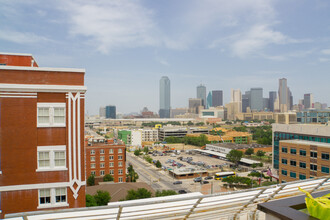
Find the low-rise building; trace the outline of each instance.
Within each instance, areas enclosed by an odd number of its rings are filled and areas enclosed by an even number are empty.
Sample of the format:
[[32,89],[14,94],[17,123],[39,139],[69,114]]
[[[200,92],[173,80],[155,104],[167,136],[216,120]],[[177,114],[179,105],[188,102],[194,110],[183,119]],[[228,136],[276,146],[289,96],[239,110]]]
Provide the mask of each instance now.
[[281,124],[296,124],[297,122],[297,116],[296,112],[286,112],[282,113],[275,113],[275,122]]
[[222,120],[226,120],[227,118],[227,111],[225,107],[221,106],[217,107],[211,107],[208,109],[204,109],[200,111],[199,117],[202,118],[221,118]]
[[114,178],[114,182],[125,182],[126,172],[126,148],[124,143],[120,142],[114,142],[113,140],[109,140],[105,143],[98,143],[90,142],[85,146],[86,152],[85,158],[86,158],[86,176],[94,175],[97,177],[102,177],[106,174],[111,174]]
[[280,182],[284,182],[302,180],[317,177],[329,175],[330,163],[330,143],[322,143],[313,141],[303,140],[282,140],[279,144],[280,151],[279,152],[279,178]]
[[259,121],[266,120],[270,120],[274,119],[274,113],[272,112],[252,112],[248,113],[240,113],[236,114],[236,119],[239,120],[249,121],[254,120],[261,120]]
[[323,109],[325,110],[317,109],[309,109],[298,112],[297,113],[297,122],[300,123],[328,123],[330,118],[330,109]]
[[158,141],[158,129],[144,129],[140,130],[142,131],[142,142],[153,142]]
[[188,129],[185,127],[162,127],[164,128],[159,128],[158,132],[158,136],[160,141],[164,141],[166,137],[184,137],[188,133]]
[[244,152],[248,149],[250,148],[254,149],[255,154],[258,150],[261,150],[265,152],[272,152],[272,147],[267,145],[255,144],[242,144],[224,143],[219,143],[217,144],[207,144],[205,149],[213,151],[227,154],[232,150],[236,150]]

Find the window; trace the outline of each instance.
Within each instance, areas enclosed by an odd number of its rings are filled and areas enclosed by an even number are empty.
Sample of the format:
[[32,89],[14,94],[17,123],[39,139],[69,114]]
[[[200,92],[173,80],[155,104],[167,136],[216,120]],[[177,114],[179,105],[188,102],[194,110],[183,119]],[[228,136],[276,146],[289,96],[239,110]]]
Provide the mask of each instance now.
[[118,149],[118,153],[122,153],[122,149]]
[[306,156],[306,150],[300,150],[300,156]]
[[38,165],[37,172],[42,171],[50,171],[67,170],[66,165],[66,146],[38,146],[37,149],[37,160]]
[[66,127],[65,116],[66,107],[65,109],[65,103],[37,103],[37,126],[40,127]]
[[122,160],[122,156],[118,156],[118,160]]
[[317,171],[317,165],[315,164],[310,164],[310,170],[315,171]]
[[310,153],[310,157],[313,158],[317,158],[317,152],[315,152],[311,151]]
[[105,164],[104,163],[100,163],[100,168],[104,168],[105,166]]
[[282,164],[287,164],[287,159],[282,159]]
[[40,189],[39,192],[39,208],[47,208],[55,206],[68,206],[67,201],[67,189],[65,188],[54,188],[50,189]]
[[296,178],[296,173],[294,172],[290,172],[290,177],[295,178]]
[[306,175],[302,174],[299,174],[299,179],[302,180],[306,179]]
[[283,153],[287,153],[287,148],[283,147],[282,146],[282,151]]
[[110,174],[113,175],[114,174],[114,170],[110,170]]
[[100,152],[100,154],[104,154],[105,153],[104,149],[101,149]]
[[119,177],[119,182],[123,182],[123,178],[121,177]]
[[91,150],[90,153],[90,155],[95,155],[95,150]]
[[283,168],[281,171],[282,175],[287,176],[287,170],[283,170]]
[[109,160],[114,160],[114,156],[109,156]]
[[95,156],[91,156],[90,159],[90,161],[94,162],[95,160]]
[[321,171],[322,173],[326,173],[329,174],[329,167],[327,167],[321,166]]
[[91,171],[91,175],[96,175],[96,172],[95,171]]
[[118,172],[119,175],[123,174],[123,170],[121,169],[119,169]]
[[300,168],[306,168],[306,163],[304,162],[300,162],[299,165]]
[[96,167],[95,163],[92,163],[91,166],[91,168],[95,168]]
[[292,148],[290,150],[291,155],[292,154],[296,154],[296,149]]
[[296,161],[292,160],[290,160],[290,165],[292,166],[296,166]]
[[322,153],[321,156],[322,160],[329,160],[329,153]]
[[100,158],[100,161],[104,161],[105,159],[104,155],[103,157],[102,155]]
[[120,167],[122,167],[122,162],[119,162],[118,165]]
[[103,170],[101,170],[100,173],[101,176],[105,175],[105,171]]
[[113,154],[113,149],[109,149],[109,154]]
[[109,166],[112,167],[114,167],[114,163],[112,162],[110,162]]

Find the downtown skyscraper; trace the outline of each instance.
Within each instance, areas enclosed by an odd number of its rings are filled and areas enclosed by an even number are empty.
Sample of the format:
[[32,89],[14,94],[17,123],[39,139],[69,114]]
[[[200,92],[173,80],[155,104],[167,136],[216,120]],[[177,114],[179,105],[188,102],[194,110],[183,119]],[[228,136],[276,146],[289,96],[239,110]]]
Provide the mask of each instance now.
[[202,104],[204,107],[205,109],[206,105],[206,87],[204,85],[200,84],[201,85],[197,86],[197,94],[196,98],[198,98],[202,100]]
[[281,78],[283,79],[279,79],[279,89],[278,93],[279,101],[279,108],[280,112],[286,112],[291,109],[293,100],[291,91],[287,85],[287,79],[285,78]]
[[160,118],[170,118],[170,81],[168,77],[167,76],[163,76],[160,80],[160,90],[159,92],[160,96],[159,101],[160,99],[160,107],[159,114]]

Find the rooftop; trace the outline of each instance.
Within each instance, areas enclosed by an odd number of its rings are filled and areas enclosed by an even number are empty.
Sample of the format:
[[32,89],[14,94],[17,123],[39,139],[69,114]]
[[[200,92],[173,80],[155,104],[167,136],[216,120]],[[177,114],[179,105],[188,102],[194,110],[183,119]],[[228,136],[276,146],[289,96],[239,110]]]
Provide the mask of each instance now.
[[330,148],[330,143],[317,142],[313,141],[301,140],[293,139],[295,140],[281,140],[280,143],[298,144],[303,145],[311,145],[323,147]]

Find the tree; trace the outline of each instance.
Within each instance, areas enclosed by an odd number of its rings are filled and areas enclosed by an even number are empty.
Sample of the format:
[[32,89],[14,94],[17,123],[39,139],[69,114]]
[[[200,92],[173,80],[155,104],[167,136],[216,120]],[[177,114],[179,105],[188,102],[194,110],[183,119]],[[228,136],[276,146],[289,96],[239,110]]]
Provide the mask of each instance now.
[[227,159],[232,162],[236,165],[238,165],[238,163],[241,159],[243,155],[243,152],[241,151],[235,150],[231,150],[226,156]]
[[141,150],[138,149],[134,151],[134,155],[137,156],[139,156],[141,151]]
[[95,200],[94,196],[87,194],[86,195],[86,207],[98,206],[97,205],[97,204]]
[[187,124],[189,126],[195,125],[194,124],[194,122],[193,124],[190,120]]
[[103,181],[106,182],[113,181],[114,179],[112,175],[108,174],[107,174],[103,177]]
[[143,150],[146,154],[149,152],[149,149],[146,145]]
[[111,200],[111,196],[110,196],[109,192],[100,190],[98,190],[96,195],[94,195],[95,200],[98,206],[100,206],[107,205],[110,200]]
[[136,190],[132,189],[132,190],[127,191],[126,200],[131,200],[147,198],[151,198],[152,193],[146,189],[144,188],[139,188]]
[[166,190],[158,191],[157,189],[155,196],[157,197],[168,196],[173,195],[177,195],[177,193],[173,190]]
[[90,186],[94,186],[95,184],[95,174],[94,176],[93,174],[89,176],[87,180],[87,185]]
[[258,150],[256,154],[257,156],[261,158],[261,157],[265,156],[265,152],[261,150]]
[[253,148],[249,148],[245,151],[245,155],[250,155],[254,154],[254,149]]
[[157,160],[156,164],[155,164],[157,168],[161,168],[162,166],[161,162],[158,160]]
[[128,178],[128,182],[136,182],[136,181],[139,177],[138,175],[133,168],[133,166],[131,163],[128,168],[128,172],[127,176]]

